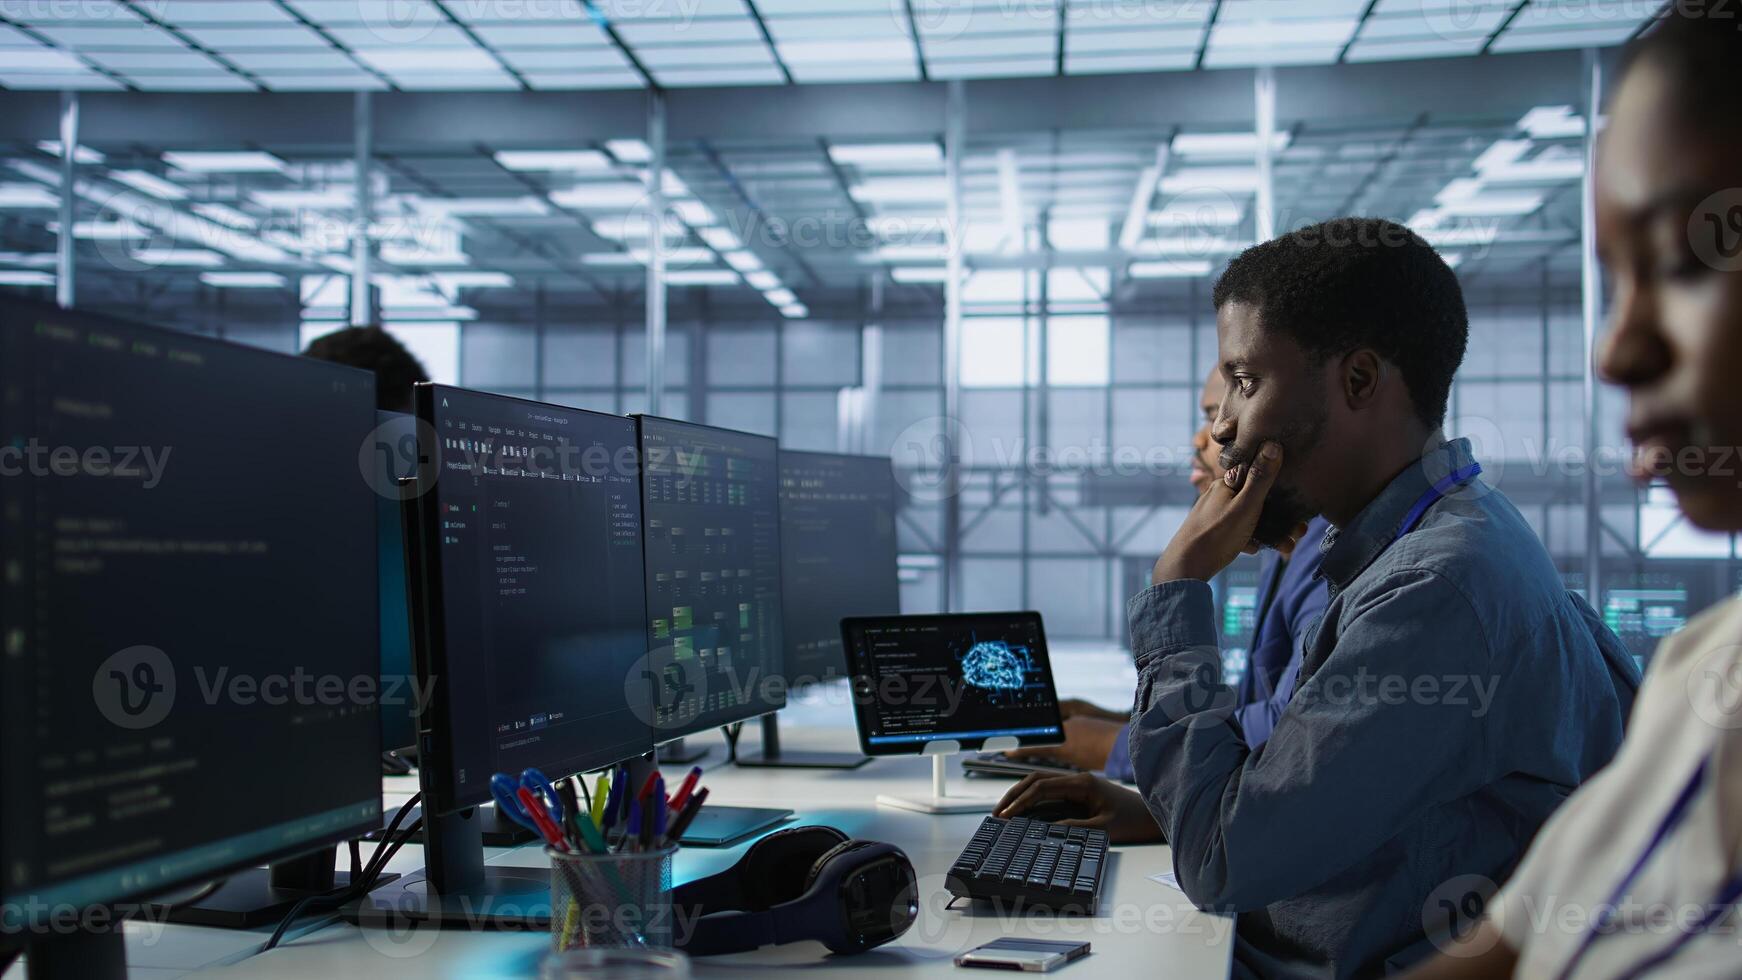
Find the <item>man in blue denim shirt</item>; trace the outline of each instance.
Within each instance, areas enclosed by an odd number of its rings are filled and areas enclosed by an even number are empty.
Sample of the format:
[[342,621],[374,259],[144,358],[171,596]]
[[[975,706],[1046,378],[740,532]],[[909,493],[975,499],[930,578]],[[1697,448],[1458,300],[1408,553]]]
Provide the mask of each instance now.
[[[1467,875],[1501,882],[1555,806],[1614,755],[1639,680],[1636,665],[1588,606],[1568,592],[1530,527],[1503,495],[1480,482],[1467,442],[1440,436],[1451,379],[1465,347],[1467,321],[1457,280],[1429,245],[1401,225],[1351,218],[1307,228],[1247,251],[1217,285],[1219,357],[1230,387],[1216,431],[1230,475],[1201,498],[1154,568],[1154,586],[1130,601],[1130,626],[1140,674],[1131,737],[1138,793],[1089,777],[1029,777],[1000,803],[999,813],[1018,813],[1047,797],[1080,801],[1116,841],[1168,839],[1181,886],[1196,905],[1237,915],[1236,975],[1367,976],[1404,966],[1431,952],[1424,922],[1437,893]],[[1312,512],[1324,514],[1335,528],[1320,543],[1331,602],[1305,650],[1298,685],[1268,742],[1254,749],[1233,720],[1233,692],[1223,684],[1208,580],[1244,548],[1289,540]]]

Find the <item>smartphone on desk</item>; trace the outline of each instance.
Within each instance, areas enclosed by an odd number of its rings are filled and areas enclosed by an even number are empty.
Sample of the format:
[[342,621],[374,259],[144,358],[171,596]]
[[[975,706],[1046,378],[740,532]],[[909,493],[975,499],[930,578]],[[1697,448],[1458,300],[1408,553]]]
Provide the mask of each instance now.
[[1048,972],[1089,954],[1091,943],[1004,938],[987,944],[957,956],[955,962],[958,967],[1015,970],[1031,972]]

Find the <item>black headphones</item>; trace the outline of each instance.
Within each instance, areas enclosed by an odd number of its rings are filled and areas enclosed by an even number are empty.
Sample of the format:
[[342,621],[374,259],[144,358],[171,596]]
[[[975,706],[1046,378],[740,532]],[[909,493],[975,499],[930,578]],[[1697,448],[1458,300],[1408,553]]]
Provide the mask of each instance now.
[[755,842],[732,868],[676,888],[672,900],[681,922],[692,916],[694,925],[678,938],[677,947],[695,956],[727,954],[804,940],[817,940],[835,954],[862,953],[902,935],[917,919],[917,884],[913,867],[904,852],[893,844],[849,839],[841,830],[825,826],[806,826],[777,831]]

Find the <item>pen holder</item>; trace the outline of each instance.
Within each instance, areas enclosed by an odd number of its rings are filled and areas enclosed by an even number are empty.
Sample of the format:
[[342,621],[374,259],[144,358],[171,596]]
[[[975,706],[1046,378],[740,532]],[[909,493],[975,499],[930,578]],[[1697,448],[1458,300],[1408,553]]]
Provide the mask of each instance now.
[[675,920],[672,904],[672,860],[678,849],[675,844],[659,850],[641,852],[585,853],[562,853],[547,849],[551,864],[553,952],[585,948],[627,948],[666,950],[673,948]]

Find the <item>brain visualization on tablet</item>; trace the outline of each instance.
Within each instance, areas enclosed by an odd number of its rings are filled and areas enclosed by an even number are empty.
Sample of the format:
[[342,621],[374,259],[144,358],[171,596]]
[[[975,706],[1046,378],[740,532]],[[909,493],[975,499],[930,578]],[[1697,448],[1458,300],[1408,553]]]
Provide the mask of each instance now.
[[1055,741],[1062,730],[1058,705],[1039,616],[1031,612],[926,616],[855,618],[843,622],[843,637],[853,678],[856,708],[860,713],[862,742],[867,752],[915,752],[928,741],[951,740],[971,748],[990,738],[1013,737],[1020,740]]

